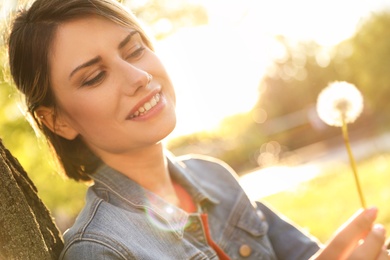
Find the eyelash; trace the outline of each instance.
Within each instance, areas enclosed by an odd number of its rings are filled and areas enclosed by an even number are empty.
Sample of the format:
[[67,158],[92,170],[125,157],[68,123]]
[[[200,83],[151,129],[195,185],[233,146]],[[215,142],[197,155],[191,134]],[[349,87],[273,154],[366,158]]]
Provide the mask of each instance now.
[[105,72],[103,71],[101,72],[95,77],[90,80],[87,81],[82,84],[82,86],[92,86],[98,83],[104,78],[105,74]]
[[[90,80],[87,81],[82,84],[82,86],[92,86],[98,83],[104,79],[106,73],[103,71],[102,71],[95,77]],[[145,47],[143,46],[139,46],[136,50],[126,57],[126,60],[133,58],[137,58],[138,57],[142,54],[145,49]]]
[[143,52],[145,49],[145,47],[141,45],[142,46],[139,46],[136,50],[126,57],[126,61],[127,60],[131,58],[136,58],[140,56]]

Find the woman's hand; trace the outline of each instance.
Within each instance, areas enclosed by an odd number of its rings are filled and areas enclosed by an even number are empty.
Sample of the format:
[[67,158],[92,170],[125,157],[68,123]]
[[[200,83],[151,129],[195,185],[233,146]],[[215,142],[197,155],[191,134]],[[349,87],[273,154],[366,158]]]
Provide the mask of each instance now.
[[337,260],[345,259],[352,260],[383,260],[390,259],[388,255],[384,244],[386,232],[383,226],[379,224],[374,224],[377,214],[377,208],[370,208],[368,209],[359,211],[344,224],[335,234],[332,239],[328,242],[324,248],[311,258],[313,260],[328,260],[332,259]]

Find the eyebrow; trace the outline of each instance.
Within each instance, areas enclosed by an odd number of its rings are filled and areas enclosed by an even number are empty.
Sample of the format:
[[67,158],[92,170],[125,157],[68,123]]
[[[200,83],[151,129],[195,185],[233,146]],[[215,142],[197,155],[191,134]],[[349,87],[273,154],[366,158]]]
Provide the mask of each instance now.
[[[78,71],[82,69],[93,65],[101,61],[101,57],[99,56],[96,57],[78,66],[70,73],[69,78],[70,78]],[[122,49],[131,39],[133,35],[140,33],[137,31],[132,31],[119,43],[118,48],[118,49]]]
[[133,31],[131,32],[119,43],[118,48],[118,49],[122,49],[131,39],[133,35],[134,37],[134,35],[140,33],[137,31]]
[[96,57],[82,64],[77,67],[70,73],[69,78],[70,78],[78,71],[86,67],[88,67],[93,65],[101,61],[101,57],[99,56]]

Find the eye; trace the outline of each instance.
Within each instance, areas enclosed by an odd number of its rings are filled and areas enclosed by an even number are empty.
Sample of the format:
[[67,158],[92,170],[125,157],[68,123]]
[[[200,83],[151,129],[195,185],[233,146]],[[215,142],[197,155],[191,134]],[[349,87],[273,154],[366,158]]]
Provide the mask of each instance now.
[[127,56],[126,55],[126,60],[131,60],[136,59],[141,57],[145,50],[145,47],[143,45],[139,44],[135,47],[137,48],[133,51]]
[[106,72],[104,71],[99,72],[95,77],[94,77],[90,79],[88,79],[82,83],[82,86],[93,86],[101,82],[104,78],[106,74]]

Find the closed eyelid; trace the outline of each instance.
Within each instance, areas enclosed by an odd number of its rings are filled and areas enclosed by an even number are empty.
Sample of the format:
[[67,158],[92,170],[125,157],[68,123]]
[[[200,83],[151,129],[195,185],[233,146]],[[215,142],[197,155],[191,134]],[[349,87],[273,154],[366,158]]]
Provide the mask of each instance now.
[[99,82],[105,77],[106,73],[105,71],[99,71],[101,72],[94,73],[94,76],[90,79],[85,81],[80,85],[85,86],[90,86],[94,85]]

